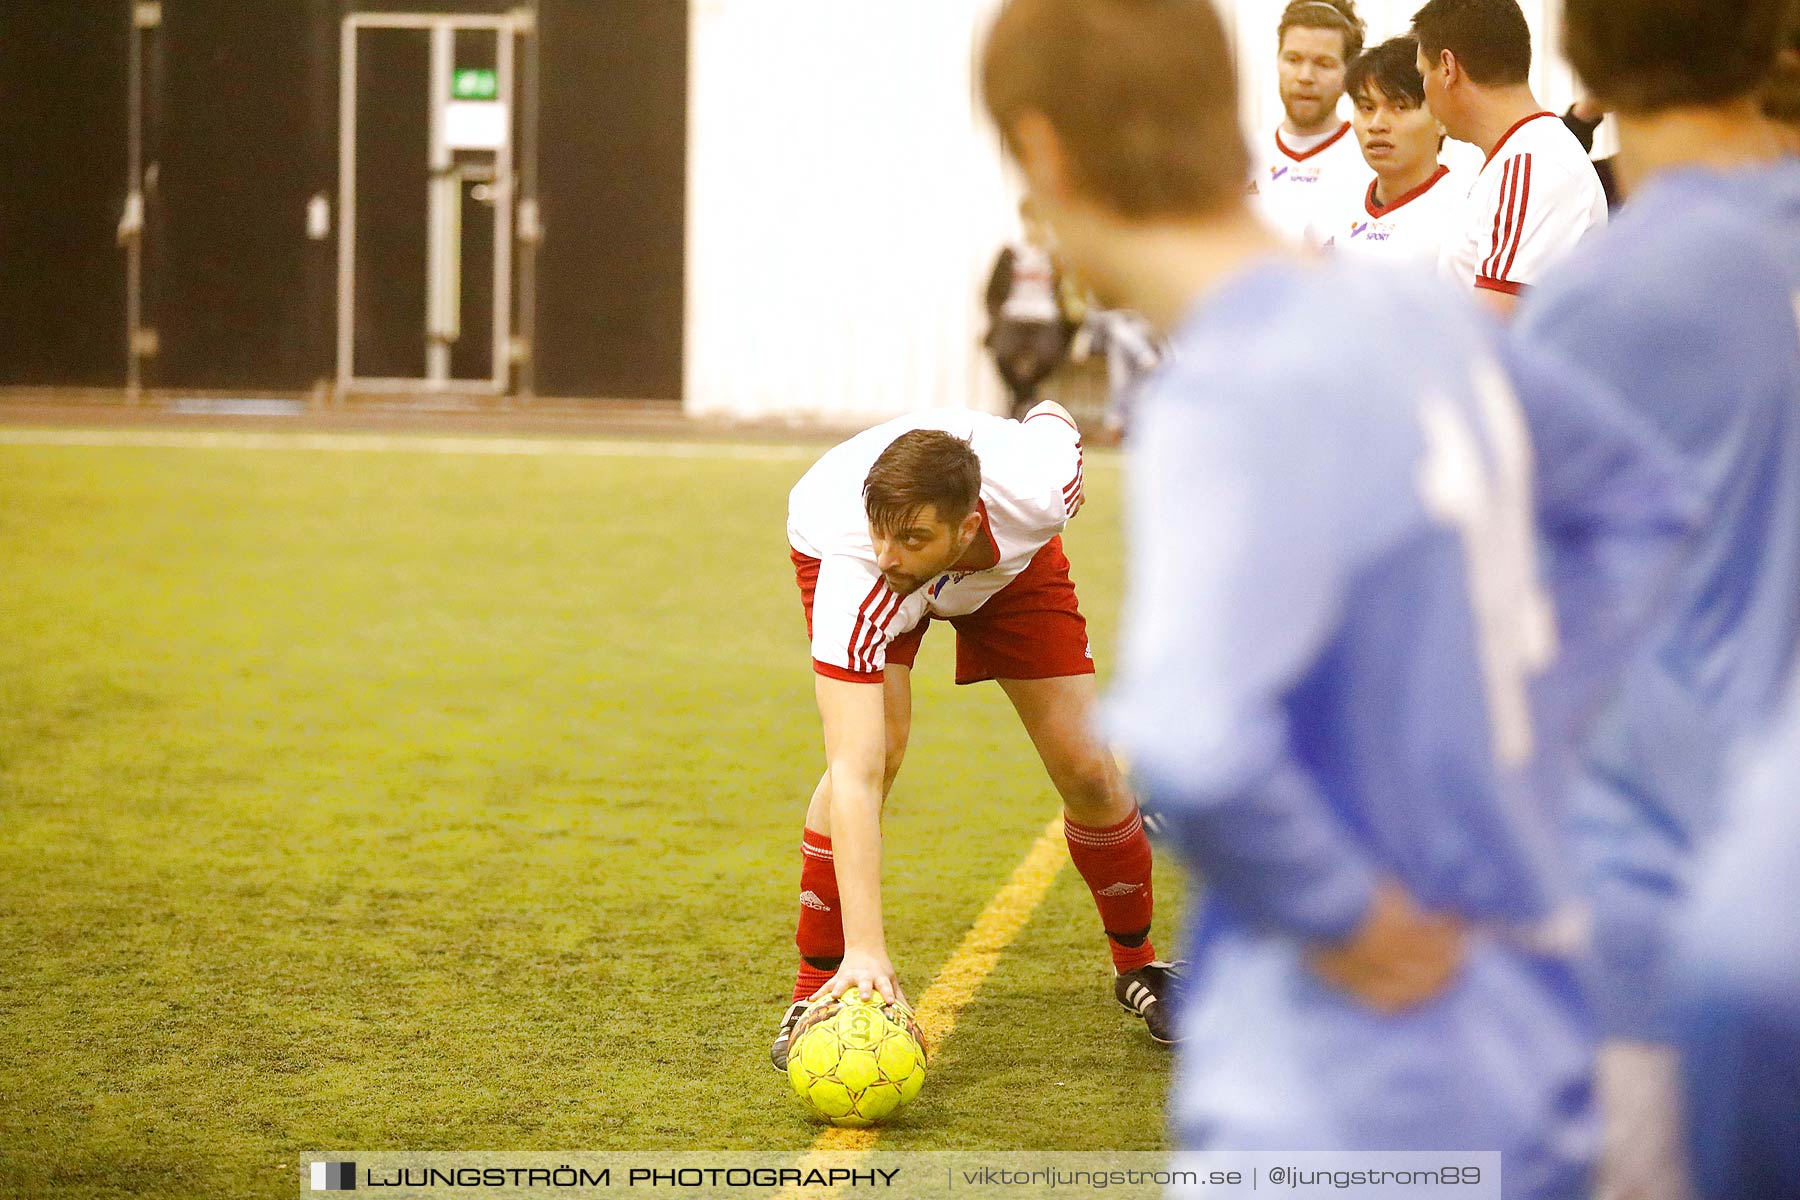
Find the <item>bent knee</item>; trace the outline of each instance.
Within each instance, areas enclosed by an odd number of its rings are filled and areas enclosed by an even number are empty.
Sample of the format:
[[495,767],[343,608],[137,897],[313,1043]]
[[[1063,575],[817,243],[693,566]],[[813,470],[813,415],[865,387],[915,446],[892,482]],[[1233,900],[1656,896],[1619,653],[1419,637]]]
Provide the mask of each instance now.
[[1070,815],[1084,824],[1121,816],[1130,804],[1108,759],[1102,754],[1095,754],[1055,765],[1050,773]]

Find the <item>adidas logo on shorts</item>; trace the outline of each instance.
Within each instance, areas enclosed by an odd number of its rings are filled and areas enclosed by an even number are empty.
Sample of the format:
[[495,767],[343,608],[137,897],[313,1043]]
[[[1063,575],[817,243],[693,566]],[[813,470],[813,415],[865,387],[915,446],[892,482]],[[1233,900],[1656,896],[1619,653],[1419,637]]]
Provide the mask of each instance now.
[[800,902],[804,907],[821,912],[830,912],[832,908],[815,893],[809,890],[801,893]]
[[1096,894],[1100,896],[1113,897],[1129,895],[1143,888],[1143,884],[1120,881],[1099,890]]

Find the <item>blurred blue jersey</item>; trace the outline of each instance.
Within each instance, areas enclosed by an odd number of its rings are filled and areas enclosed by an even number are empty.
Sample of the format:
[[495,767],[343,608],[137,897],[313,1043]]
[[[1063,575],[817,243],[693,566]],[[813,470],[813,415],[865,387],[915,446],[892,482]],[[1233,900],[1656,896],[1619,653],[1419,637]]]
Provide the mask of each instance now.
[[1698,487],[1702,523],[1641,654],[1597,723],[1571,801],[1576,854],[1593,903],[1601,1017],[1611,1035],[1655,1041],[1668,1038],[1662,983],[1670,925],[1685,889],[1693,851],[1713,823],[1722,757],[1738,732],[1766,715],[1800,635],[1800,163],[1738,172],[1684,171],[1663,178],[1632,199],[1609,230],[1586,243],[1521,309],[1517,337],[1529,350],[1560,352],[1618,395],[1677,448]]
[[[1120,678],[1107,706],[1108,733],[1129,755],[1146,805],[1205,882],[1173,1119],[1184,1146],[1225,1149],[1389,1148],[1502,1149],[1507,1196],[1581,1196],[1591,1144],[1588,1023],[1569,960],[1552,946],[1571,885],[1560,847],[1553,776],[1541,766],[1561,735],[1537,714],[1545,695],[1573,710],[1583,683],[1555,691],[1559,649],[1596,672],[1643,583],[1663,573],[1680,532],[1669,465],[1630,420],[1599,397],[1539,379],[1516,399],[1490,325],[1440,284],[1349,267],[1267,263],[1240,276],[1198,306],[1173,336],[1174,358],[1146,387],[1131,469],[1132,574]],[[1306,942],[1343,937],[1361,921],[1378,878],[1397,878],[1425,907],[1462,914],[1474,926],[1467,967],[1444,996],[1400,1016],[1378,1016],[1317,980],[1304,964]],[[1559,574],[1585,607],[1570,614],[1579,645],[1558,630]]]
[[1798,672],[1785,715],[1756,745],[1729,788],[1723,826],[1701,861],[1690,905],[1678,923],[1678,946],[1671,975],[1675,1028],[1684,1063],[1690,1153],[1696,1186],[1707,1200],[1800,1196],[1800,772],[1800,676]]

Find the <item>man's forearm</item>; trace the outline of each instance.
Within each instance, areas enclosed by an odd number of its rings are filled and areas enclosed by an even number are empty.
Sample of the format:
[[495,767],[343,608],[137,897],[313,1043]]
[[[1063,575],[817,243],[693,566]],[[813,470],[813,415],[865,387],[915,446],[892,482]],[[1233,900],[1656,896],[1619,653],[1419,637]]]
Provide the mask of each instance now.
[[880,780],[834,766],[831,771],[831,811],[832,841],[846,949],[885,953],[880,880],[881,863]]

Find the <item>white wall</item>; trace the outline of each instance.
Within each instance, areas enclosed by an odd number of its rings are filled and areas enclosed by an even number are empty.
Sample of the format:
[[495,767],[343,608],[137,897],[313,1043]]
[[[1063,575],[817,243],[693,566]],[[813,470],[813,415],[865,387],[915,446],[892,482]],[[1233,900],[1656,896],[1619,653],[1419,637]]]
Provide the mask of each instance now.
[[860,0],[695,0],[691,7],[685,408],[695,414],[858,423],[921,407],[1001,408],[1000,389],[978,340],[986,324],[980,295],[994,256],[1018,222],[995,139],[978,113],[973,80],[974,50],[996,0],[913,0],[903,6]]
[[[691,6],[685,408],[697,415],[855,425],[918,408],[971,407],[1000,411],[1001,390],[978,339],[986,325],[980,293],[995,252],[1016,229],[1015,194],[974,92],[973,55],[999,0],[693,0]],[[1237,46],[1248,128],[1270,130],[1279,119],[1274,32],[1284,0],[1221,0]],[[1572,99],[1572,81],[1555,48],[1557,0],[1523,0],[1537,47],[1534,81],[1541,101],[1560,112]],[[1421,0],[1360,0],[1372,42],[1404,32]]]

